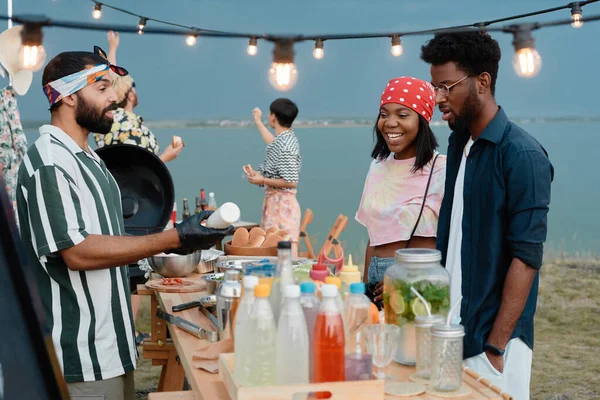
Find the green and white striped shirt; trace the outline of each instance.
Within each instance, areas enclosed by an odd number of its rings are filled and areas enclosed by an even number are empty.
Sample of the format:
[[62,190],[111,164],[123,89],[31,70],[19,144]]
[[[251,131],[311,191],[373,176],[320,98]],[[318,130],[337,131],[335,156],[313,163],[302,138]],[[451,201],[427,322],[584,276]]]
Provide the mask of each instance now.
[[19,169],[17,192],[17,205],[22,239],[30,257],[56,351],[66,382],[74,382],[103,380],[122,375],[135,369],[136,353],[130,298],[128,271],[126,266],[88,271],[69,270],[58,251],[80,244],[89,234],[114,235],[125,235],[119,187],[102,160],[90,149],[89,153],[80,148],[73,139],[60,129],[51,125],[45,125],[40,128],[41,137],[30,147]]

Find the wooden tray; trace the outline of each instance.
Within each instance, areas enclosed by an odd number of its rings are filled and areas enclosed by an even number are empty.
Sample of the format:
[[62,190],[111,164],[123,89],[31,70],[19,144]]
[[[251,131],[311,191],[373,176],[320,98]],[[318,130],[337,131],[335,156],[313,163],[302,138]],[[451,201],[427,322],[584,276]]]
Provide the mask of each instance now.
[[234,365],[234,353],[228,353],[219,355],[219,374],[232,400],[291,400],[295,394],[313,392],[331,392],[330,400],[361,400],[365,399],[374,400],[384,400],[384,380],[372,380],[345,382],[319,383],[294,385],[257,387],[247,387],[239,386],[236,381],[233,373]]
[[153,290],[161,292],[174,293],[180,293],[199,292],[205,290],[206,286],[205,282],[197,282],[189,280],[183,279],[183,284],[177,285],[166,285],[162,284],[162,279],[157,279],[153,280],[146,281],[146,287]]

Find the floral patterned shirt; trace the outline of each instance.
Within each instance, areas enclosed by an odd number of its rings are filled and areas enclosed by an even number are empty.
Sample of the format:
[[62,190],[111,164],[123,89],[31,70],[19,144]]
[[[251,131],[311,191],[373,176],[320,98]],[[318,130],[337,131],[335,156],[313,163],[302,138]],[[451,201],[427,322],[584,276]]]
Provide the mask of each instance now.
[[132,112],[127,111],[122,108],[118,108],[114,113],[114,122],[112,126],[111,132],[105,135],[99,134],[94,134],[94,138],[99,149],[109,145],[124,144],[131,144],[141,146],[159,156],[159,145],[153,133],[144,125],[141,117]]
[[12,203],[16,219],[16,197],[17,177],[20,163],[27,151],[27,141],[20,120],[20,114],[17,107],[16,92],[10,86],[0,90],[0,171],[5,184],[9,199]]

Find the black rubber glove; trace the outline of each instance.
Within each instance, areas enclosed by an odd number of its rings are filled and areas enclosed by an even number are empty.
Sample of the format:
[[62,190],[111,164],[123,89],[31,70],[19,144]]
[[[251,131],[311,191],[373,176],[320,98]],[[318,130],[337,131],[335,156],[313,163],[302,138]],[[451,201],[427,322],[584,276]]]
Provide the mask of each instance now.
[[203,211],[198,214],[193,215],[175,226],[178,232],[181,243],[181,247],[173,251],[180,254],[186,254],[195,251],[208,249],[220,241],[225,237],[232,234],[234,230],[233,226],[223,229],[215,229],[202,226],[201,222],[207,219],[214,211]]

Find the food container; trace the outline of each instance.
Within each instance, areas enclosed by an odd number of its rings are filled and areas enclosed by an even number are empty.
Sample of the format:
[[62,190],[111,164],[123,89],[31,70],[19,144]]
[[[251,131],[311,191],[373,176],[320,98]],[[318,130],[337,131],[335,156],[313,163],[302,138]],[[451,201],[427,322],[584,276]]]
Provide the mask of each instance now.
[[154,272],[164,277],[184,277],[193,273],[196,269],[201,258],[201,252],[199,251],[187,255],[169,254],[162,253],[147,258],[149,263]]
[[394,360],[400,364],[409,365],[416,365],[416,334],[414,324],[415,317],[427,314],[426,307],[411,290],[413,286],[425,299],[429,304],[432,314],[446,316],[449,310],[450,302],[450,276],[440,263],[442,254],[437,250],[429,249],[402,249],[396,251],[395,264],[387,269],[384,278],[384,310],[386,323],[399,325],[400,329],[400,340]]
[[277,246],[271,247],[250,247],[232,246],[231,241],[225,243],[224,251],[226,255],[242,256],[277,256]]

